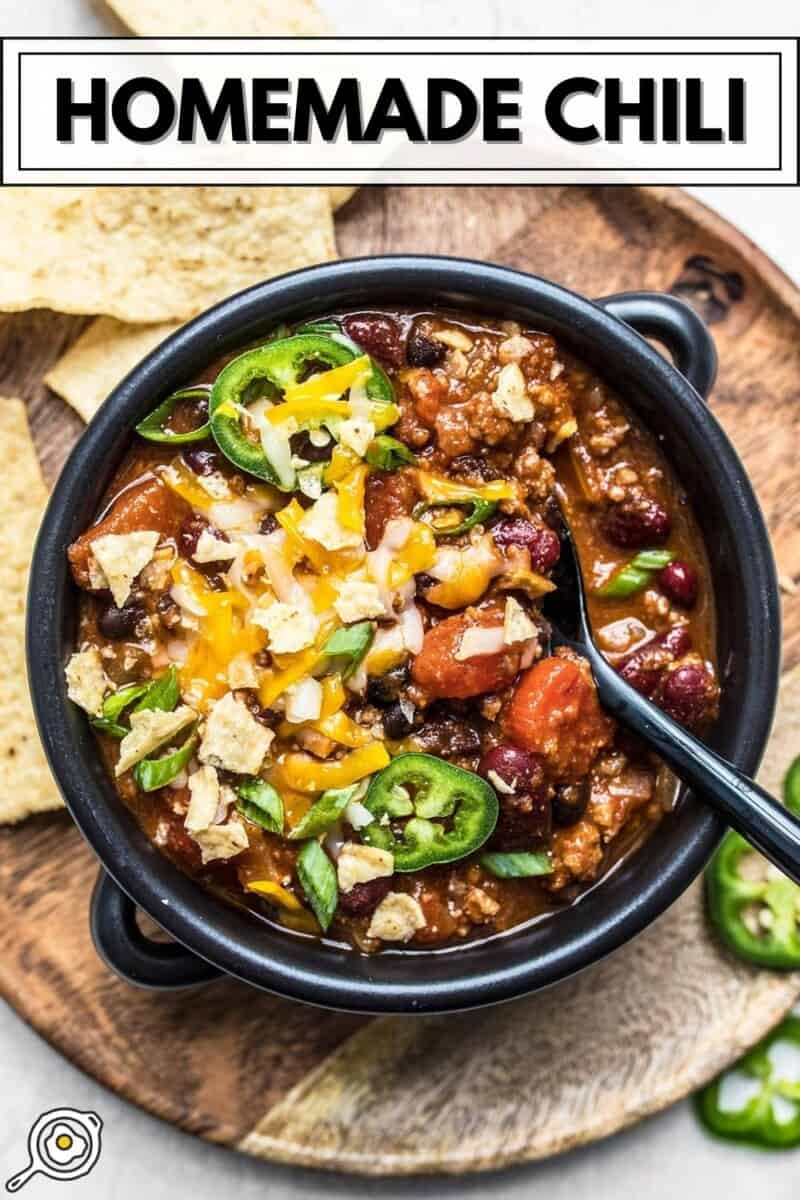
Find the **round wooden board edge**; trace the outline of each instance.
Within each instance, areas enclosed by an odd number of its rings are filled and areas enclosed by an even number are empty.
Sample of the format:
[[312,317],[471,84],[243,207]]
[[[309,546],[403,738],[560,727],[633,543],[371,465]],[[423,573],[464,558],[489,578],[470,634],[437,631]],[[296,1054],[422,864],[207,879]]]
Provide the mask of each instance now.
[[[509,1169],[545,1161],[620,1133],[682,1101],[703,1087],[768,1033],[789,1013],[798,1001],[798,985],[787,985],[773,1007],[766,1011],[760,1004],[757,1015],[759,1023],[757,1032],[748,1023],[748,1035],[741,1045],[720,1049],[704,1058],[699,1066],[695,1064],[669,1086],[640,1103],[629,1103],[608,1119],[599,1114],[595,1123],[586,1125],[572,1136],[560,1138],[537,1148],[471,1158],[465,1162],[454,1158],[407,1156],[384,1154],[381,1158],[351,1157],[345,1152],[310,1151],[305,1145],[295,1145],[276,1139],[269,1142],[269,1154],[258,1153],[255,1157],[282,1165],[376,1178],[439,1176],[461,1177]],[[250,1155],[254,1153],[240,1144],[232,1148]]]
[[[311,1153],[308,1148],[276,1140],[270,1146],[269,1161],[284,1165],[374,1177],[406,1177],[435,1174],[456,1176],[497,1170],[544,1160],[616,1134],[686,1098],[723,1070],[776,1025],[797,1003],[796,988],[780,989],[774,1008],[758,1010],[758,1024],[749,1023],[747,1042],[716,1049],[664,1088],[641,1103],[628,1105],[609,1119],[600,1117],[572,1137],[557,1138],[550,1145],[528,1152],[524,1150],[476,1159],[467,1162],[392,1156],[370,1161],[341,1154]],[[631,186],[631,190],[657,197],[661,203],[694,223],[700,230],[731,246],[795,318],[800,321],[800,288],[771,257],[726,218],[695,197],[675,186]],[[113,1093],[152,1115],[164,1120],[185,1132],[231,1150],[242,1151],[242,1146],[205,1133],[156,1104],[147,1108],[128,1086],[115,1087],[93,1063],[75,1054],[59,1031],[59,1027],[27,1007],[25,994],[14,990],[0,966],[0,997],[37,1033],[68,1060]],[[53,814],[45,814],[29,820],[45,820]]]

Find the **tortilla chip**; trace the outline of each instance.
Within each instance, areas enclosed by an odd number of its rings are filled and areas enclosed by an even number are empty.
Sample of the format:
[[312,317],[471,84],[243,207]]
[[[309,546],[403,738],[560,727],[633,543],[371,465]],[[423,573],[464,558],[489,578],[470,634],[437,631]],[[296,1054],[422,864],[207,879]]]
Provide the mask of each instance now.
[[187,320],[219,300],[272,276],[336,257],[330,197],[325,189],[293,187],[215,187],[34,188],[0,188],[0,310],[17,311],[43,307],[65,312],[101,314],[143,324]]
[[[100,317],[92,323],[46,375],[44,381],[50,388],[75,409],[85,421],[89,422],[115,386],[156,346],[179,327],[179,323],[169,322],[152,325],[129,324],[111,317]],[[334,209],[346,203],[356,191],[355,187],[340,186],[324,188]]]
[[24,650],[26,589],[33,545],[44,508],[47,494],[27,422],[25,408],[21,400],[0,397],[0,450],[5,468],[4,486],[0,492],[0,601],[4,615],[0,627],[0,675],[3,685],[0,701],[0,823],[14,823],[33,813],[52,810],[62,806],[61,797],[50,773],[39,741],[28,690]]
[[90,421],[115,386],[156,346],[180,326],[174,322],[155,325],[133,325],[108,317],[100,317],[93,322],[59,360],[45,377],[44,382],[76,410],[86,422]]
[[356,186],[341,185],[339,186],[330,186],[325,188],[329,196],[330,202],[334,211],[345,205],[357,190]]
[[170,37],[177,36],[199,37],[204,36],[322,36],[331,32],[330,25],[312,0],[106,0],[107,4],[133,32],[142,36]]

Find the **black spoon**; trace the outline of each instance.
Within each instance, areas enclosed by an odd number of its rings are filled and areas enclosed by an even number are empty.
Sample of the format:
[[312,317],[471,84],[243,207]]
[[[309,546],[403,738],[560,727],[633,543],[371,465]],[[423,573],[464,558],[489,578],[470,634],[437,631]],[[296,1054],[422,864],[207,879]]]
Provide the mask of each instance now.
[[572,536],[565,520],[560,531],[563,552],[553,577],[558,589],[545,597],[543,611],[551,625],[552,646],[567,646],[589,660],[603,708],[647,743],[696,795],[719,811],[727,822],[796,883],[800,884],[800,820],[756,784],[624,681],[596,647],[590,629],[583,580]]

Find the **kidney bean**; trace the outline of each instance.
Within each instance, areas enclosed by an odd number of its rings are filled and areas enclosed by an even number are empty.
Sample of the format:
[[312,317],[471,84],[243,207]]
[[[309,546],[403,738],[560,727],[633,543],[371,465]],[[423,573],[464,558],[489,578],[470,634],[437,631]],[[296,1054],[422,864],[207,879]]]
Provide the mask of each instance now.
[[591,784],[589,778],[585,777],[579,783],[563,785],[556,788],[552,801],[552,816],[554,825],[561,828],[569,827],[577,822],[584,814],[589,802],[591,791]]
[[690,651],[692,643],[685,626],[676,626],[665,633],[657,636],[633,652],[618,665],[617,669],[622,678],[643,695],[652,698],[660,682],[666,667]]
[[350,891],[339,893],[339,910],[350,916],[362,916],[371,913],[392,889],[392,877],[381,877],[370,881],[356,884]]
[[404,364],[404,352],[402,334],[399,324],[390,317],[377,314],[356,314],[343,318],[342,325],[346,334],[368,354],[390,365],[398,367]]
[[184,447],[182,451],[182,457],[184,462],[194,474],[202,476],[209,476],[220,468],[220,459],[218,453],[207,444],[191,444]]
[[684,656],[692,650],[692,640],[686,626],[678,625],[661,635],[658,640],[671,654],[675,660]]
[[661,504],[652,499],[644,498],[617,505],[606,514],[603,524],[604,532],[611,542],[623,548],[639,549],[644,547],[663,544],[669,537],[671,530],[671,518]]
[[694,607],[696,601],[698,588],[698,578],[695,569],[689,564],[679,559],[669,564],[661,570],[658,577],[661,588],[671,601],[685,608],[690,609]]
[[680,723],[686,725],[694,725],[711,715],[715,706],[718,692],[716,683],[703,663],[688,662],[679,666],[665,676],[661,696],[661,706],[667,714]]
[[118,608],[112,603],[102,610],[97,621],[98,628],[103,637],[109,640],[116,641],[134,638],[136,627],[146,614],[140,604],[128,602],[123,608]]
[[442,361],[446,353],[446,348],[443,344],[427,338],[415,325],[408,336],[406,350],[406,358],[409,365],[423,367],[434,367]]
[[261,520],[259,526],[259,532],[264,535],[268,535],[272,533],[278,528],[278,524],[277,520],[273,514],[267,513]]
[[664,667],[669,660],[660,659],[657,653],[652,653],[657,648],[652,645],[636,652],[618,667],[618,673],[625,681],[638,692],[651,699],[659,684]]
[[203,531],[210,528],[210,523],[201,515],[193,512],[183,522],[178,533],[178,547],[181,554],[187,558],[192,558],[196,550],[199,539]]
[[552,569],[559,560],[561,547],[559,536],[545,525],[537,526],[523,518],[514,517],[501,520],[491,530],[492,536],[496,544],[502,547],[510,545],[520,546],[528,549],[531,557],[531,566],[535,571],[544,572]]
[[[478,773],[492,783],[491,774],[496,776],[516,793],[539,789],[543,784],[544,774],[542,761],[538,756],[508,743],[496,746],[485,753],[479,762]],[[502,789],[498,788],[498,794],[503,795]]]

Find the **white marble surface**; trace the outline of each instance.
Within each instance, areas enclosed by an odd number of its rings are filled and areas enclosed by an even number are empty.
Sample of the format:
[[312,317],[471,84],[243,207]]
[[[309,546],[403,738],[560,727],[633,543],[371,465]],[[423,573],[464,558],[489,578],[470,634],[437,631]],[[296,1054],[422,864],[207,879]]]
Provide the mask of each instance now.
[[[149,1200],[167,1200],[189,1195],[201,1200],[227,1194],[242,1200],[313,1200],[324,1195],[339,1197],[484,1197],[508,1200],[539,1194],[551,1200],[670,1200],[677,1195],[687,1198],[797,1200],[800,1152],[774,1157],[713,1143],[699,1133],[687,1103],[605,1142],[547,1163],[469,1180],[368,1181],[276,1167],[222,1151],[182,1134],[120,1101],[59,1057],[3,1004],[0,1009],[0,1181],[24,1165],[27,1129],[41,1111],[60,1105],[96,1110],[104,1121],[104,1152],[91,1177],[70,1183],[70,1193],[91,1200],[133,1200],[145,1192]],[[560,4],[556,18],[538,12],[534,0],[376,0],[321,0],[340,33],[379,35],[468,33],[486,35],[604,35],[629,33],[671,35],[788,35],[796,32],[796,1],[764,0],[756,7],[741,0],[671,0],[671,4],[644,7],[639,0],[618,0],[606,5],[580,0]],[[696,188],[696,194],[734,221],[800,282],[800,240],[797,223],[797,189]],[[0,0],[0,35],[97,35],[116,32],[111,21],[88,0]],[[53,1194],[56,1184],[37,1177],[24,1190],[29,1200]]]

